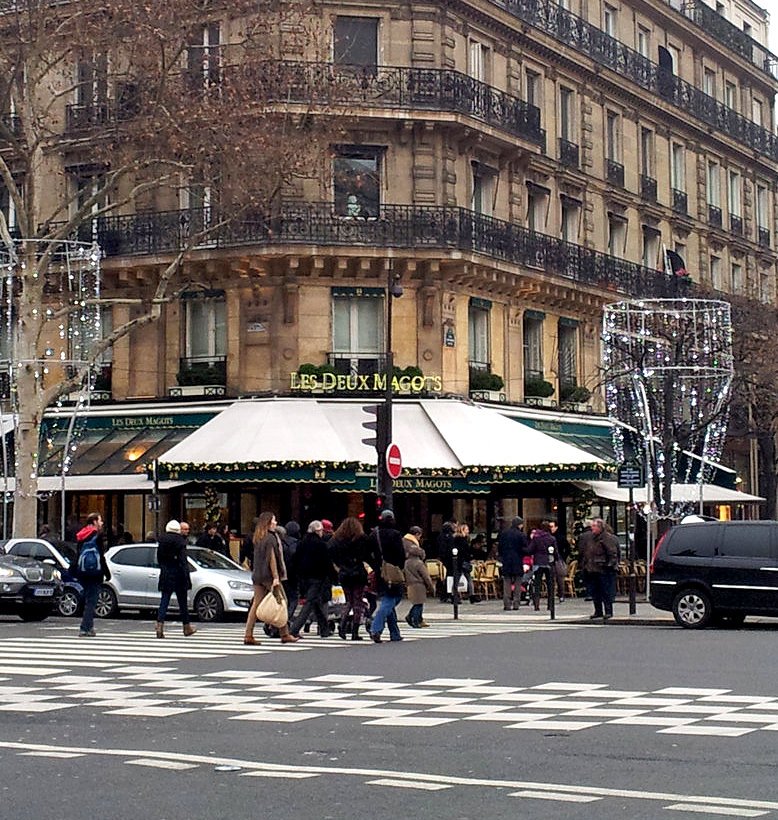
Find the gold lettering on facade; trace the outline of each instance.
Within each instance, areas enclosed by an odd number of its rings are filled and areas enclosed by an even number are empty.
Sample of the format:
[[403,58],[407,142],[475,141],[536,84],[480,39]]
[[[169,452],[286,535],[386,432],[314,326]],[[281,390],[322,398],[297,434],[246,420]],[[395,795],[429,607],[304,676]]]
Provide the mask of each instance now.
[[[363,375],[359,374],[302,374],[295,372],[290,375],[290,390],[300,392],[331,391],[357,393],[362,392],[383,392],[386,388],[386,374],[380,373]],[[439,374],[430,376],[393,376],[391,383],[392,391],[398,393],[440,392],[442,388],[442,378]]]

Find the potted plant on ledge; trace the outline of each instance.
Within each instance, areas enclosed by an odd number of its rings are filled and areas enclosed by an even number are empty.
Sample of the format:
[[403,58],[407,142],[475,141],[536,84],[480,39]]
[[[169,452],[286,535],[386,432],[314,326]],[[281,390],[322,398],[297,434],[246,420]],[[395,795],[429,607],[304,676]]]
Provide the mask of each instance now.
[[502,390],[504,386],[504,381],[502,377],[487,370],[477,369],[471,368],[469,376],[469,395],[473,400],[505,403],[507,399],[506,395]]
[[210,361],[190,361],[182,360],[177,377],[178,386],[169,388],[168,393],[170,397],[196,396],[218,397],[226,395],[226,359],[215,359]]
[[541,378],[533,378],[525,380],[524,387],[524,393],[525,403],[536,406],[556,408],[556,401],[551,398],[556,389],[552,383]]
[[591,412],[591,407],[588,402],[592,395],[590,390],[584,386],[573,385],[560,391],[560,396],[562,407],[567,410],[575,412]]

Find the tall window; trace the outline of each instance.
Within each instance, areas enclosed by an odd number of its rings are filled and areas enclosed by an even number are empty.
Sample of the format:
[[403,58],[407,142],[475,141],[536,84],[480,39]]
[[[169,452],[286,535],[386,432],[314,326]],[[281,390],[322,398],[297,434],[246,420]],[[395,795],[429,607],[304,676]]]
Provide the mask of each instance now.
[[537,72],[526,68],[525,73],[525,99],[528,104],[541,108],[542,106],[541,83],[541,75]]
[[614,112],[608,111],[606,115],[606,158],[613,161],[620,162],[620,118],[618,114]]
[[[70,212],[73,216],[93,198],[94,200],[89,207],[89,211],[96,215],[107,202],[107,197],[100,194],[106,182],[104,173],[87,168],[78,170],[71,175],[71,183],[74,188],[70,203]],[[98,219],[83,219],[77,231],[79,241],[90,242],[98,240]]]
[[744,283],[743,278],[743,268],[741,264],[733,262],[731,266],[731,293],[742,296]]
[[577,384],[577,341],[578,329],[576,320],[559,319],[558,330],[558,374],[560,386],[560,394],[566,389],[573,389]]
[[768,220],[768,189],[766,185],[762,184],[757,184],[756,189],[756,196],[755,200],[756,210],[756,220],[758,228],[768,228],[769,223]]
[[468,74],[475,79],[484,82],[489,82],[490,74],[490,50],[488,46],[482,43],[475,41],[470,41],[469,45],[468,64]]
[[615,7],[605,4],[603,10],[603,29],[605,33],[612,37],[617,37],[617,10]]
[[650,35],[650,31],[642,26],[638,26],[637,33],[637,50],[640,55],[647,58],[651,57]]
[[731,216],[741,217],[741,177],[739,173],[735,171],[729,171],[728,178],[728,211]]
[[672,68],[673,72],[676,76],[680,76],[681,72],[681,53],[679,48],[669,43],[666,48],[672,60]]
[[223,295],[203,295],[193,293],[184,295],[185,305],[185,356],[194,362],[212,362],[217,359],[223,359],[227,354],[226,302]]
[[181,210],[188,212],[192,234],[206,230],[212,225],[213,217],[213,192],[211,186],[200,182],[191,181],[188,185],[181,188],[179,197]]
[[645,128],[641,128],[641,155],[640,159],[641,165],[641,172],[643,176],[654,178],[654,133],[651,129]]
[[685,153],[684,146],[678,143],[672,143],[671,152],[671,186],[674,190],[685,191]]
[[546,225],[546,217],[548,206],[548,194],[537,187],[528,188],[527,205],[527,226],[529,230],[544,233]]
[[560,138],[569,142],[575,142],[574,136],[573,113],[573,106],[574,92],[570,89],[561,86],[559,93],[560,108],[559,113],[559,126],[560,130],[559,134]]
[[6,225],[9,231],[13,236],[17,229],[17,217],[15,204],[10,195],[10,193],[6,187],[0,184],[0,211],[5,219]]
[[574,243],[578,240],[580,217],[580,203],[566,197],[561,201],[561,238],[565,241]]
[[333,60],[336,65],[348,65],[369,68],[378,66],[378,30],[379,22],[378,18],[350,16],[337,16],[335,22],[333,37]]
[[374,218],[379,216],[381,184],[380,165],[382,150],[377,148],[347,146],[340,149],[333,161],[333,175],[335,210],[337,215],[349,217]]
[[530,380],[543,378],[543,350],[542,346],[543,328],[543,316],[534,311],[526,311],[523,320],[523,352],[524,376],[525,382]]
[[353,359],[347,370],[351,372],[364,372],[365,368],[358,365],[359,359],[377,362],[384,350],[384,295],[382,290],[377,289],[369,295],[355,295],[333,291],[333,349],[336,354],[351,354],[345,360]]
[[710,261],[710,266],[711,284],[714,289],[721,291],[722,289],[722,280],[721,261],[720,257],[711,254]]
[[733,110],[737,110],[738,106],[737,97],[737,85],[728,81],[725,84],[725,105]]
[[490,311],[488,305],[480,300],[471,300],[468,313],[468,356],[470,368],[475,369],[488,370],[490,366],[489,323],[489,317]]
[[773,288],[772,284],[773,276],[772,272],[769,270],[761,270],[759,277],[759,288],[760,290],[759,297],[762,302],[768,304],[772,303],[773,293]]
[[494,199],[496,191],[497,176],[495,171],[477,162],[473,162],[471,166],[472,170],[472,195],[471,208],[477,213],[491,216],[494,211]]
[[703,91],[708,95],[715,98],[716,94],[716,74],[712,69],[705,68],[703,72]]
[[752,119],[755,125],[759,126],[763,126],[763,106],[762,101],[757,99],[752,99]]
[[658,263],[658,256],[660,235],[658,231],[648,226],[644,226],[643,231],[643,245],[642,262],[643,266],[651,268],[656,268]]
[[75,88],[76,104],[91,111],[107,103],[108,95],[108,56],[103,52],[86,52],[81,53],[80,57],[76,64],[76,84]]
[[720,207],[720,169],[718,163],[713,161],[709,161],[707,167],[707,201],[710,206]]
[[221,53],[220,26],[217,22],[207,24],[196,30],[194,42],[188,49],[187,57],[189,76],[193,86],[205,89],[219,85],[221,76]]
[[624,257],[626,245],[627,220],[619,215],[609,214],[608,219],[608,253],[612,256],[620,258]]

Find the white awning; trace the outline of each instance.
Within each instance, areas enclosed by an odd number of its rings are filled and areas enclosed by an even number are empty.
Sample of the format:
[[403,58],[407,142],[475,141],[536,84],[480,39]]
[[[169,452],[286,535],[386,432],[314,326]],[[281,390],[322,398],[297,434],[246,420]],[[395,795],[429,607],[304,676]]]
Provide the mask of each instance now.
[[[69,475],[65,477],[65,490],[77,492],[93,492],[97,493],[119,491],[151,494],[154,490],[153,482],[144,474],[115,474],[109,475],[92,474],[88,475]],[[62,478],[58,476],[41,476],[38,480],[38,491],[55,492],[62,490]],[[159,482],[159,489],[165,491],[182,485],[188,482],[167,480]],[[15,489],[15,478],[10,476],[7,480],[7,490],[12,493]],[[0,476],[0,490],[6,490],[6,482],[4,477]]]
[[13,431],[15,424],[14,415],[10,414],[4,414],[0,416],[0,436],[3,436],[12,431]]
[[[172,468],[183,465],[252,465],[294,461],[376,463],[376,449],[361,442],[371,434],[361,425],[370,419],[362,404],[350,401],[275,398],[238,401],[165,453],[159,463]],[[404,469],[455,469],[465,466],[498,466],[527,467],[567,465],[597,465],[605,463],[587,452],[508,418],[496,411],[454,399],[394,401],[393,408],[393,441],[400,446]]]
[[[712,503],[733,504],[765,501],[764,498],[712,484],[703,484],[702,488],[703,494],[703,502]],[[621,502],[629,502],[629,490],[618,487],[616,482],[608,481],[586,481],[577,483],[579,487],[591,489],[600,498]],[[672,502],[699,502],[700,496],[700,484],[672,484]],[[633,497],[636,502],[645,503],[647,498],[646,487],[633,490]]]

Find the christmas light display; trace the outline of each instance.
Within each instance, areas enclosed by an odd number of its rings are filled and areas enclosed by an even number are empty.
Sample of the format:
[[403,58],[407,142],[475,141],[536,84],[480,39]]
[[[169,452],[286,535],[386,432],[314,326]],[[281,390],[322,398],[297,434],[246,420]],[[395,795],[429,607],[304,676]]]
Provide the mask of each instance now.
[[710,482],[713,464],[721,457],[728,421],[728,398],[733,375],[732,333],[729,303],[720,301],[695,299],[657,299],[619,302],[605,307],[603,323],[603,353],[607,407],[610,416],[636,432],[631,442],[625,428],[614,424],[614,444],[619,462],[630,456],[644,459],[658,512],[663,515],[672,514],[672,483]]

